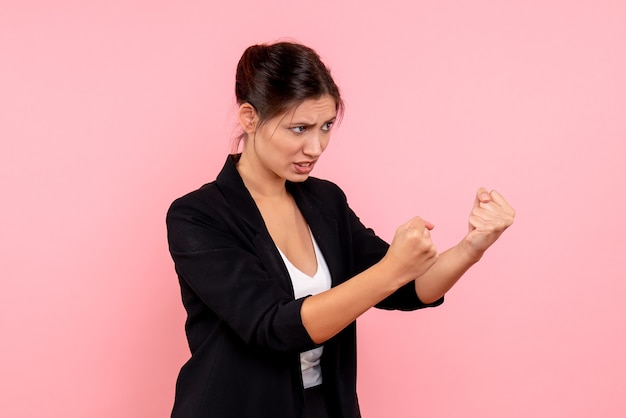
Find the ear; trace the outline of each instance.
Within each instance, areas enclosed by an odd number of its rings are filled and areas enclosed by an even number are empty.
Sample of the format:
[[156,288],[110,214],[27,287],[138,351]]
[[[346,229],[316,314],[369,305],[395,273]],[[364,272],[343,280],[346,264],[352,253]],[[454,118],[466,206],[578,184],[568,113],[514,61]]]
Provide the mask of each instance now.
[[246,134],[251,134],[255,132],[257,127],[258,117],[256,111],[252,105],[248,103],[244,103],[239,107],[238,114],[238,119],[241,126],[243,130]]

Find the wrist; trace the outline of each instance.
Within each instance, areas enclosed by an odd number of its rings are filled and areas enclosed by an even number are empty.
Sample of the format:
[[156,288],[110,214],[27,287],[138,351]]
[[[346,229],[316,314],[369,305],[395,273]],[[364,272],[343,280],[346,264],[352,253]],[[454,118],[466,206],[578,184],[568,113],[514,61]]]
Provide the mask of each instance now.
[[480,260],[484,254],[484,251],[478,250],[472,245],[467,236],[456,246],[459,250],[460,254],[467,263],[471,265],[474,264]]
[[409,272],[398,267],[399,263],[387,254],[387,255],[372,267],[377,272],[377,276],[383,280],[388,288],[387,290],[395,291],[407,283],[415,278]]

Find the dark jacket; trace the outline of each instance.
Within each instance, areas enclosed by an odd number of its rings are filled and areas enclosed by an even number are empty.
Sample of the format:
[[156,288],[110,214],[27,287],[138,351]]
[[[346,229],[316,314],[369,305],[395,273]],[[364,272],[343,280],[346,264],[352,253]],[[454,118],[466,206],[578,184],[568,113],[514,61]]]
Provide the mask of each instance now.
[[[236,156],[230,156],[216,180],[176,200],[169,209],[167,219],[169,247],[180,282],[183,303],[187,311],[186,332],[192,356],[180,371],[172,417],[253,418],[300,418],[303,411],[303,391],[300,370],[299,353],[316,347],[301,322],[300,309],[305,298],[295,300],[289,275],[278,251],[269,234],[259,211],[236,169]],[[286,183],[307,222],[325,258],[332,277],[332,286],[336,286],[379,261],[387,251],[388,245],[362,224],[348,206],[344,194],[336,185],[324,180],[310,178],[301,183]],[[360,416],[356,392],[356,325],[352,323],[337,335],[325,343],[322,361],[323,386],[338,417],[353,418]],[[416,297],[414,285],[410,283],[379,304],[380,308],[409,310],[439,305],[442,300],[426,306]]]

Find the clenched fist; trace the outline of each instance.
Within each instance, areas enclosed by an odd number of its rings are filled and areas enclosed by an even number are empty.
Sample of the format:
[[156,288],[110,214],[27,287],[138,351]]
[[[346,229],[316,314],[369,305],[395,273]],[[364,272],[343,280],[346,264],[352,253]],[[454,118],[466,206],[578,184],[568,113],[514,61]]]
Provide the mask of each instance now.
[[390,247],[385,257],[391,267],[394,271],[394,276],[399,278],[405,283],[420,276],[428,270],[437,261],[437,250],[431,239],[430,232],[434,227],[431,223],[425,221],[419,217],[415,217],[402,225],[397,229]]
[[501,194],[494,190],[489,192],[484,188],[480,188],[477,192],[473,207],[469,219],[469,230],[463,242],[466,249],[472,257],[479,259],[484,253],[514,221],[515,211],[504,198]]

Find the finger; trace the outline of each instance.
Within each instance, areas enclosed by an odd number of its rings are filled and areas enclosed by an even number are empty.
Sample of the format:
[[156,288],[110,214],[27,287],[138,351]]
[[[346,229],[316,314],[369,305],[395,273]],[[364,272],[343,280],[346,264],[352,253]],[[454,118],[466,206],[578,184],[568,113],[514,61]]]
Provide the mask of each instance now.
[[481,230],[485,231],[492,230],[498,230],[505,229],[508,225],[506,219],[501,217],[492,216],[492,214],[483,212],[473,212],[469,218],[469,223],[471,227]]
[[503,211],[509,215],[513,216],[515,215],[515,211],[513,208],[499,192],[495,190],[492,190],[490,194],[493,201],[499,205],[503,210]]
[[474,204],[474,208],[479,207],[481,202],[484,203],[488,202],[492,199],[491,198],[488,191],[484,187],[480,187],[482,188],[479,188],[476,194]]
[[405,224],[404,226],[406,230],[413,229],[420,230],[420,231],[426,228],[424,220],[419,217],[414,217]]
[[475,208],[475,210],[481,210],[485,212],[485,213],[489,213],[493,216],[498,216],[504,214],[508,216],[509,216],[495,201],[491,201],[486,203],[481,202],[478,208]]
[[489,202],[491,203],[483,204],[481,202],[481,207],[473,209],[471,215],[477,216],[488,222],[494,221],[512,219],[513,217],[504,210],[498,205],[494,202]]
[[486,220],[497,218],[506,217],[510,217],[510,215],[505,212],[500,205],[498,205],[495,201],[491,201],[487,203],[480,202],[479,207],[473,209],[471,214],[478,216]]
[[434,228],[434,224],[431,223],[427,221],[424,221],[425,227],[428,230],[433,230]]
[[470,224],[475,227],[484,226],[493,222],[498,217],[493,212],[482,208],[476,208],[471,212],[470,217]]
[[472,229],[478,229],[484,227],[486,221],[478,216],[472,214],[469,218],[469,224]]
[[513,223],[513,216],[508,214],[499,206],[494,201],[489,204],[485,205],[488,208],[480,208],[474,209],[470,215],[470,225],[476,228],[484,228],[496,230],[504,230]]

